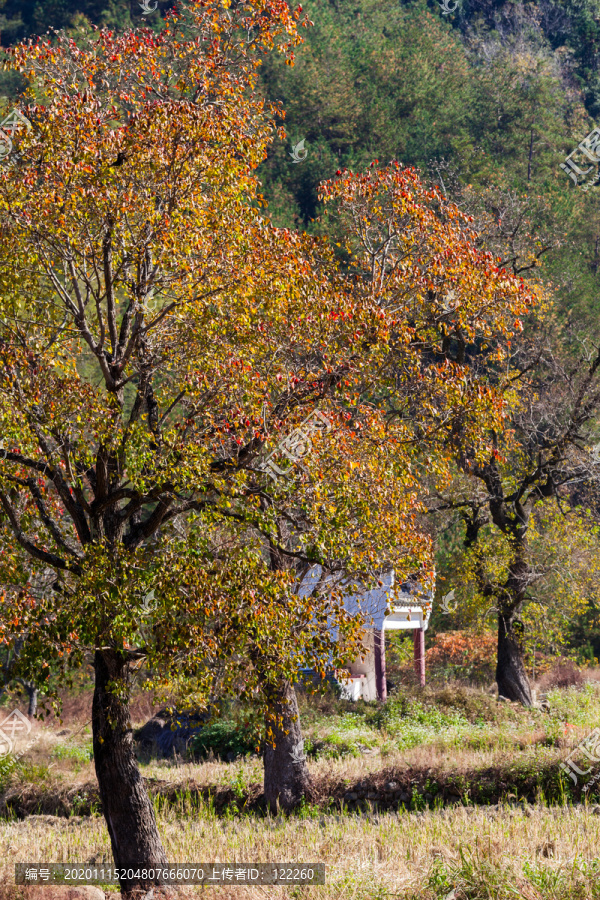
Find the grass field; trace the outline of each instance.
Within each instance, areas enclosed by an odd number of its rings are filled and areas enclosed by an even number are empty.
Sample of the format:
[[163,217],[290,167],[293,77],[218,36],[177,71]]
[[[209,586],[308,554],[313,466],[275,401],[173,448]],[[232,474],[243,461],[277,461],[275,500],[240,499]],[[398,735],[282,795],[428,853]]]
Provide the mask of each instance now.
[[[220,897],[316,898],[358,900],[381,898],[450,900],[570,900],[600,897],[600,806],[559,779],[558,764],[600,720],[600,685],[592,680],[579,689],[555,690],[549,694],[550,712],[497,703],[489,694],[459,685],[399,692],[386,704],[346,704],[330,699],[303,701],[302,717],[318,799],[288,818],[264,816],[256,804],[262,777],[261,758],[252,755],[229,763],[211,759],[201,762],[154,760],[140,766],[153,798],[168,857],[174,862],[325,862],[328,883],[323,887],[186,887],[185,894]],[[0,881],[3,897],[43,898],[43,888],[15,888],[13,862],[111,862],[109,839],[94,796],[94,777],[89,724],[80,712],[60,724],[35,725],[27,741],[37,740],[20,762],[0,769]],[[390,779],[412,790],[389,811],[366,799],[346,803],[362,787],[363,798]]]
[[[328,900],[380,898],[445,898],[454,888],[456,899],[517,898],[552,900],[600,897],[600,865],[597,854],[600,843],[600,815],[585,807],[467,808],[375,816],[297,816],[290,819],[218,818],[207,809],[187,816],[184,809],[163,810],[159,815],[159,824],[169,859],[178,861],[265,862],[325,862],[327,883],[324,887],[214,888],[192,888],[187,891],[204,895],[285,898],[319,897]],[[7,887],[12,878],[12,861],[110,862],[109,842],[103,818],[93,817],[54,820],[50,817],[33,817],[27,820],[0,824],[0,878]]]

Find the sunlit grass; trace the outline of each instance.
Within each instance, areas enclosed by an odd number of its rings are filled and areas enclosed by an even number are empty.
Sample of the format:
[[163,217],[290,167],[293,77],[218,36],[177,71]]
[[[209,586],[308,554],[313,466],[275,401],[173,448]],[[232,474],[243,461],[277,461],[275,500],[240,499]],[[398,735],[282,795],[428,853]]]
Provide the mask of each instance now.
[[[242,897],[307,898],[317,895],[325,900],[389,898],[442,900],[453,888],[461,889],[469,900],[524,898],[528,900],[570,900],[599,897],[597,848],[600,840],[600,817],[586,807],[471,809],[467,808],[365,817],[350,815],[324,816],[315,811],[288,819],[218,818],[207,806],[183,817],[174,807],[159,810],[158,823],[170,862],[325,862],[327,886],[316,888],[283,887],[253,888],[246,894],[229,895]],[[47,817],[32,817],[22,822],[0,824],[0,883],[13,881],[13,862],[111,862],[109,838],[102,817],[57,820]],[[211,890],[196,888],[192,892],[210,894]],[[228,897],[223,887],[215,897]],[[586,883],[588,893],[580,892]]]
[[[412,797],[419,812],[326,815],[316,806],[307,805],[288,819],[246,815],[243,801],[249,791],[260,792],[263,777],[262,760],[252,754],[229,763],[211,758],[203,762],[155,760],[139,766],[144,777],[172,789],[170,799],[158,795],[153,798],[158,824],[171,862],[326,862],[326,887],[189,888],[188,893],[228,900],[247,897],[301,900],[317,895],[324,900],[443,900],[454,891],[454,900],[600,900],[597,853],[600,828],[600,807],[563,805],[547,808],[543,801],[536,806],[454,807],[428,810],[422,796]],[[582,688],[550,692],[550,713],[497,703],[491,697],[464,688],[428,689],[419,695],[397,695],[384,707],[376,704],[301,706],[310,772],[315,779],[352,785],[386,770],[398,772],[430,772],[434,795],[436,778],[445,775],[464,781],[466,803],[469,787],[487,767],[498,767],[507,781],[521,773],[556,765],[579,739],[597,726],[600,715],[600,684],[589,684]],[[30,816],[23,822],[0,822],[0,884],[11,885],[14,861],[110,862],[110,845],[104,821],[100,816],[72,819]],[[82,727],[64,737],[54,727],[35,726],[36,744],[5,777],[16,791],[76,792],[95,783],[89,731]],[[217,813],[211,801],[202,801],[198,788],[229,787],[235,800]],[[519,797],[508,787],[507,796],[514,804]]]

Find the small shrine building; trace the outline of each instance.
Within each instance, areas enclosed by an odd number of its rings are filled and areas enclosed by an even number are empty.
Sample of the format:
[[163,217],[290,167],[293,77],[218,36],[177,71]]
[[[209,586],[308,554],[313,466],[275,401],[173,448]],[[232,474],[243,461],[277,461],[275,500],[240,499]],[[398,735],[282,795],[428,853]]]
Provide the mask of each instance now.
[[[409,630],[413,632],[415,669],[421,685],[425,686],[425,633],[428,627],[433,599],[432,591],[425,591],[422,585],[415,579],[408,580],[398,585],[394,584],[394,571],[383,574],[378,587],[367,591],[360,583],[348,583],[343,586],[343,604],[349,615],[359,615],[363,618],[366,630],[364,640],[365,653],[345,669],[336,671],[330,679],[341,687],[342,697],[348,699],[387,700],[385,653],[385,632],[391,630]],[[322,580],[322,568],[316,564],[307,573],[299,585],[298,592],[303,597],[313,593],[319,584],[325,585],[334,581],[330,576]],[[335,639],[336,630],[332,628],[332,635]]]

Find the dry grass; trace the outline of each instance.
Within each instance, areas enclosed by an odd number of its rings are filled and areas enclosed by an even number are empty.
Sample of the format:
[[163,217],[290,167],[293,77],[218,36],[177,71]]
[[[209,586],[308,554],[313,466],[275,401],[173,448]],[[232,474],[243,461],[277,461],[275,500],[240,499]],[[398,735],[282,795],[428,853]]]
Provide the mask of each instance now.
[[[182,788],[179,800],[170,803],[155,801],[160,831],[171,862],[324,862],[328,868],[326,887],[190,888],[186,894],[224,900],[264,898],[299,900],[317,896],[322,900],[443,900],[456,888],[453,900],[600,900],[599,861],[600,807],[455,807],[418,813],[324,816],[312,807],[286,820],[234,815],[231,810],[217,816],[210,807],[186,797],[186,785],[228,787],[240,792],[262,782],[262,761],[256,757],[225,763],[212,760],[202,763],[153,762],[141,766],[143,777]],[[494,704],[480,728],[474,708],[484,700],[466,692],[463,701],[471,706],[468,727],[430,727],[427,742],[401,750],[383,730],[373,751],[362,755],[311,760],[308,766],[316,782],[353,784],[387,770],[478,776],[478,771],[497,766],[506,771],[525,761],[531,768],[551,758],[558,762],[598,720],[600,690],[565,692],[554,702],[552,715]],[[20,890],[12,885],[15,862],[110,862],[107,828],[102,817],[29,816],[22,822],[0,822],[0,900],[43,900],[40,888]],[[34,723],[32,733],[17,742],[17,752],[36,738],[24,758],[25,766],[15,775],[25,791],[70,790],[96,783],[93,763],[84,758],[90,739],[82,693],[63,722]],[[332,725],[336,707],[306,717],[306,732],[322,736]],[[427,708],[445,708],[445,695],[460,706],[461,693],[450,688],[426,699]],[[140,707],[136,724],[146,720],[151,711]],[[549,735],[556,743],[548,747]]]
[[[563,705],[556,715],[497,704],[473,691],[444,688],[423,699],[423,708],[434,713],[452,701],[459,708],[470,706],[469,721],[463,718],[457,727],[415,723],[411,718],[392,721],[395,733],[389,734],[364,721],[338,710],[336,727],[342,736],[365,729],[380,742],[360,755],[334,758],[323,756],[308,763],[318,794],[325,801],[333,789],[337,798],[360,781],[387,779],[410,782],[418,775],[423,783],[430,777],[440,786],[457,779],[465,786],[480,784],[482,775],[508,786],[499,794],[520,790],[511,784],[516,767],[534,774],[556,765],[590,728],[590,722],[596,722],[600,706],[600,690],[563,692],[557,702]],[[31,734],[17,742],[17,751],[36,738],[23,760],[26,764],[13,773],[10,790],[5,794],[9,809],[17,810],[17,815],[38,812],[69,814],[93,812],[97,807],[96,776],[88,754],[92,737],[84,717],[71,704],[71,718],[65,722],[34,723]],[[262,761],[256,756],[229,763],[212,760],[200,763],[158,760],[139,766],[144,777],[150,781],[152,792],[168,793],[171,797],[179,792],[228,789],[229,796],[257,798],[262,786]],[[305,733],[317,737],[332,731],[336,709],[307,711]],[[405,736],[416,727],[416,739],[424,742],[400,750],[396,736]],[[537,789],[530,790],[521,783],[524,794],[534,797]],[[481,706],[486,722],[476,723]],[[486,798],[499,796],[492,791]]]
[[[476,871],[501,873],[505,886],[532,885],[527,866],[546,872],[551,879],[567,872],[575,883],[580,872],[592,866],[600,840],[600,817],[585,807],[548,809],[539,807],[524,810],[511,808],[495,810],[461,808],[417,814],[385,815],[367,818],[353,816],[316,818],[219,820],[210,816],[182,818],[172,813],[159,815],[159,825],[169,860],[185,862],[325,862],[327,886],[315,888],[268,887],[236,890],[235,897],[304,898],[318,894],[320,900],[360,900],[389,897],[442,897],[446,894],[429,893],[428,883],[442,866],[448,873],[465,868],[460,853]],[[110,862],[109,840],[103,819],[96,817],[68,820],[49,817],[31,817],[24,821],[0,825],[0,883],[13,882],[13,862]],[[537,893],[517,893],[507,896],[537,898]],[[211,889],[194,888],[194,892],[212,895]],[[217,889],[221,900],[227,897],[226,889]]]
[[[478,779],[478,773],[496,771],[505,775],[510,772],[516,761],[533,771],[551,761],[557,765],[566,751],[525,742],[518,756],[508,750],[491,747],[478,748],[462,747],[449,752],[447,748],[427,746],[382,754],[377,750],[365,756],[309,760],[309,769],[318,793],[325,802],[334,786],[345,785],[350,788],[362,781],[382,782],[390,778],[410,780],[417,776],[430,777],[440,784],[462,778],[467,785]],[[27,754],[25,767],[13,776],[11,788],[6,794],[14,808],[28,812],[41,811],[66,814],[89,811],[84,802],[88,792],[96,795],[97,782],[93,762],[67,758],[55,759],[52,754],[64,745],[56,735],[43,731],[36,746]],[[152,791],[171,796],[204,790],[227,789],[239,796],[256,798],[262,790],[263,772],[262,760],[258,757],[246,757],[231,763],[210,760],[203,763],[185,763],[175,764],[156,761],[140,766],[141,773],[151,784]]]
[[[405,769],[435,769],[441,772],[465,773],[490,766],[501,765],[514,758],[515,749],[519,751],[519,758],[535,757],[539,752],[548,753],[548,748],[542,747],[546,732],[529,719],[508,735],[504,725],[474,738],[457,735],[456,740],[446,734],[433,742],[402,750],[389,746],[378,747],[357,757],[321,758],[309,762],[310,772],[317,780],[346,779],[352,783],[384,768]],[[16,738],[15,749],[18,755],[35,737],[36,743],[28,749],[24,758],[32,767],[46,770],[43,777],[47,784],[67,784],[71,787],[96,781],[93,762],[67,756],[57,756],[58,750],[67,747],[71,749],[89,747],[90,737],[81,728],[72,728],[67,736],[59,724],[47,726],[34,721],[30,735]],[[144,777],[171,784],[192,781],[199,786],[262,783],[262,760],[257,756],[237,759],[233,764],[210,759],[203,762],[186,762],[179,760],[153,760],[139,766]],[[563,757],[566,746],[574,746],[587,731],[583,728],[573,728],[566,737],[561,737],[558,748],[551,752],[558,759]]]

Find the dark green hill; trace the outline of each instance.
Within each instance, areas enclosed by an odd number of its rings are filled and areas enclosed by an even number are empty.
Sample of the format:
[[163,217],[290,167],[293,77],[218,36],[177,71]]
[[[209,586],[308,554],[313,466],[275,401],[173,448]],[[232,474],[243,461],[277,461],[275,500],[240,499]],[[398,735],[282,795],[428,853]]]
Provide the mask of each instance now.
[[[297,50],[295,67],[286,66],[276,53],[266,59],[260,74],[266,96],[284,101],[287,140],[274,145],[260,171],[273,218],[278,224],[314,230],[325,227],[313,221],[320,212],[317,184],[343,167],[363,168],[375,159],[417,166],[467,210],[496,222],[496,233],[488,229],[485,239],[497,254],[516,253],[529,267],[542,264],[563,312],[584,317],[597,317],[600,258],[600,217],[596,193],[578,191],[559,166],[600,117],[600,0],[446,0],[455,11],[445,16],[439,0],[307,0],[302,6],[314,25],[304,31],[305,43]],[[122,29],[143,23],[160,29],[161,18],[172,3],[161,1],[156,12],[144,17],[138,0],[0,0],[0,39],[4,46],[28,35],[41,34],[51,27],[77,29],[88,23]],[[0,93],[17,96],[19,81],[2,75]],[[302,140],[307,153],[295,162],[291,150]]]

